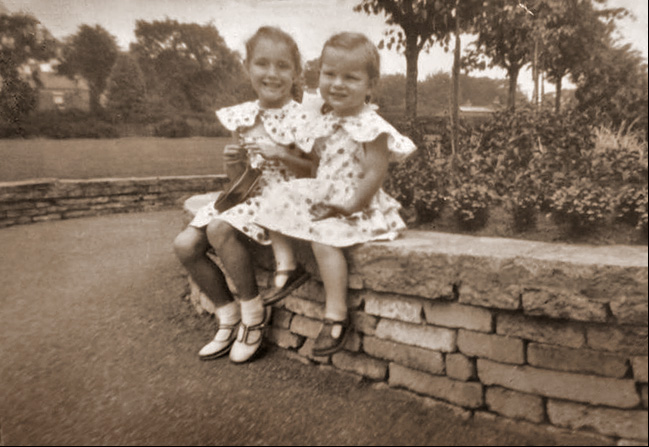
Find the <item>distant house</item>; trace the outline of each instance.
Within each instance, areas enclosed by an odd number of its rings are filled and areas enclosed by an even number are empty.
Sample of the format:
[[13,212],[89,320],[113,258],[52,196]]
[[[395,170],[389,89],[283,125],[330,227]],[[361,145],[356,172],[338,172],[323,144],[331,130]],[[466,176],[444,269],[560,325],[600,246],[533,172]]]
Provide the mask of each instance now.
[[74,109],[89,110],[89,89],[85,81],[79,78],[72,80],[64,76],[58,75],[52,72],[40,72],[38,76],[41,84],[38,88],[38,99],[37,110],[41,111],[46,110],[65,110]]

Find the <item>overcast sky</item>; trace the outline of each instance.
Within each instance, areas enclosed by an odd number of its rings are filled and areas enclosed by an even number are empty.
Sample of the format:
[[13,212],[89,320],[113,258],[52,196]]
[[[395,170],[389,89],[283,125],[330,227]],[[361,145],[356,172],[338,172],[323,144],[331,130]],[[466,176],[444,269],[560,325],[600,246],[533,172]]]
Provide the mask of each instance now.
[[[385,29],[384,18],[353,12],[352,8],[360,0],[0,0],[12,12],[27,12],[35,16],[55,37],[60,38],[76,33],[80,24],[100,25],[116,37],[120,46],[125,50],[134,39],[135,21],[141,19],[148,21],[169,19],[202,24],[213,23],[224,38],[229,47],[244,54],[244,41],[261,25],[276,25],[293,35],[300,47],[304,60],[314,59],[319,56],[322,45],[328,36],[336,32],[352,30],[362,32],[378,43]],[[627,20],[620,27],[622,32],[621,39],[632,44],[647,60],[647,5],[645,1],[633,0],[608,0],[608,6],[622,6],[632,11],[637,17],[636,21]],[[421,54],[419,62],[420,79],[439,71],[451,72],[452,54],[444,52],[439,46],[435,46],[429,54]],[[382,50],[382,73],[405,73],[405,58],[394,51]],[[531,87],[529,72],[523,72],[520,78],[521,88],[529,94]],[[495,78],[505,78],[502,70],[492,70],[483,74]],[[549,85],[545,91],[553,90]]]

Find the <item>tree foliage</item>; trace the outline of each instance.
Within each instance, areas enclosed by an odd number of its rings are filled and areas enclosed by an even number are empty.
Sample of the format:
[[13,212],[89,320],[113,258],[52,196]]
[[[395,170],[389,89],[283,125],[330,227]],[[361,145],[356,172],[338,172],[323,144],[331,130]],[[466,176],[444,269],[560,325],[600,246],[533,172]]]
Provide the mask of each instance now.
[[108,78],[118,54],[118,48],[115,37],[98,24],[93,27],[86,25],[81,25],[77,33],[70,38],[63,48],[60,58],[61,62],[57,69],[59,73],[72,78],[76,75],[83,77],[87,82],[90,90],[89,94],[90,110],[94,113],[100,110],[100,96],[105,90]]
[[385,15],[387,24],[391,26],[386,32],[385,37],[379,44],[379,48],[395,49],[404,52],[406,59],[406,116],[411,119],[416,116],[417,108],[417,94],[418,58],[422,50],[427,50],[433,43],[439,43],[447,47],[456,25],[456,17],[463,17],[471,14],[478,2],[467,0],[460,2],[459,14],[455,15],[456,0],[419,0],[415,2],[408,0],[361,0],[361,3],[354,7],[355,11],[378,15]]
[[144,78],[142,72],[134,58],[128,54],[120,54],[115,62],[108,81],[107,94],[107,109],[120,121],[141,121],[146,113],[146,91]]
[[243,67],[238,54],[230,50],[214,25],[201,25],[190,23],[180,23],[175,20],[167,19],[163,21],[137,21],[135,30],[136,42],[131,45],[131,51],[135,56],[143,72],[148,91],[162,104],[167,104],[173,109],[200,112],[217,108],[240,100],[241,96],[250,96],[246,78],[243,73]]
[[54,40],[48,31],[32,16],[24,14],[0,14],[0,117],[12,124],[16,124],[36,106],[36,93],[27,81],[30,75],[36,84],[38,84],[38,70],[21,75],[21,71],[29,61],[46,61],[54,55]]

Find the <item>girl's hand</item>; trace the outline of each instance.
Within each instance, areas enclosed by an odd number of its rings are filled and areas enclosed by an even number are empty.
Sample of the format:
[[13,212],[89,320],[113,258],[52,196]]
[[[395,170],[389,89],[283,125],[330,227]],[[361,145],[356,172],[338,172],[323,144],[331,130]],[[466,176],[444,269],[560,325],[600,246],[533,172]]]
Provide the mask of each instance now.
[[353,213],[344,206],[337,205],[321,202],[319,202],[312,205],[309,210],[315,221],[323,220],[332,217],[338,217],[347,216]]
[[288,153],[287,147],[270,142],[262,141],[256,141],[258,142],[245,143],[244,147],[252,154],[257,154],[261,156],[267,160],[281,160],[285,158]]

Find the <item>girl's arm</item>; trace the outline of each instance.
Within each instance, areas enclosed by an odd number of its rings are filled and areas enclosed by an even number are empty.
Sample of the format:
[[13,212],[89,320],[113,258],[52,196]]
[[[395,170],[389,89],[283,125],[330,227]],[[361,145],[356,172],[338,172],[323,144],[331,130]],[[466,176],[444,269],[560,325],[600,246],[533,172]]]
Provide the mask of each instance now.
[[287,146],[275,144],[276,143],[255,142],[246,147],[261,154],[266,160],[277,160],[283,163],[297,175],[300,177],[307,177],[311,175],[313,161],[311,159],[310,155],[304,154],[298,150],[293,150]]
[[381,134],[377,139],[364,145],[365,149],[365,155],[361,163],[364,175],[358,182],[357,188],[351,201],[345,204],[322,204],[324,207],[317,207],[313,212],[317,220],[326,218],[338,214],[349,215],[361,210],[368,206],[372,198],[381,187],[386,175],[389,164],[389,152],[387,146],[387,134]]
[[245,169],[247,155],[244,149],[240,144],[240,140],[239,135],[234,131],[231,136],[231,142],[227,144],[224,148],[223,156],[225,173],[230,180],[238,179]]

